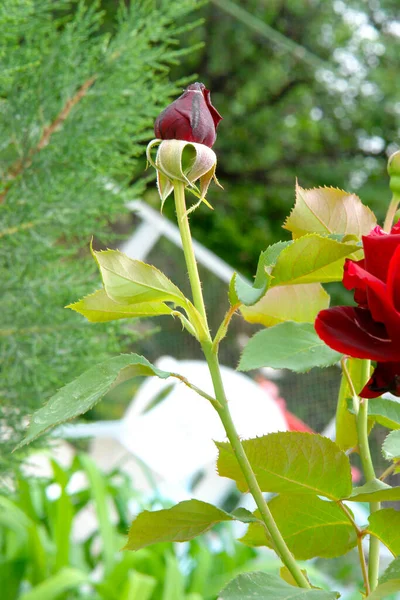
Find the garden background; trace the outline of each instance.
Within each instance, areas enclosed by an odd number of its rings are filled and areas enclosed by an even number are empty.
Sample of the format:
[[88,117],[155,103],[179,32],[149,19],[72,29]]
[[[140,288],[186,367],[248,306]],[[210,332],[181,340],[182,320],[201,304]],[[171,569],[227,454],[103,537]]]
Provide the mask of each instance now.
[[[1,384],[0,417],[2,445],[0,464],[5,495],[13,494],[9,477],[18,467],[22,454],[10,455],[26,426],[26,417],[62,385],[105,357],[127,350],[146,354],[151,360],[174,348],[177,358],[198,357],[190,339],[185,347],[173,347],[173,336],[180,323],[173,323],[161,333],[157,324],[90,325],[63,307],[97,288],[99,279],[88,250],[91,235],[97,248],[114,247],[124,242],[139,222],[126,208],[126,202],[140,198],[159,210],[153,174],[146,170],[145,146],[153,136],[152,127],[155,117],[190,81],[201,80],[211,90],[213,102],[223,116],[215,148],[218,158],[218,177],[225,191],[213,187],[207,196],[215,211],[202,207],[190,221],[195,238],[247,277],[252,277],[260,250],[276,241],[289,239],[281,224],[293,205],[296,176],[303,188],[328,185],[356,192],[382,219],[390,197],[385,173],[387,157],[399,147],[400,83],[398,78],[400,25],[397,0],[341,1],[292,0],[248,1],[215,0],[207,3],[179,0],[130,2],[71,2],[43,0],[4,0],[0,7],[0,198],[1,202],[0,265],[3,288],[1,319]],[[332,370],[280,380],[281,393],[291,408],[319,432],[333,415],[338,378]],[[108,398],[89,418],[119,418],[135,390],[131,387]],[[218,323],[225,310],[224,287],[205,272],[208,301],[216,307],[210,322]],[[153,252],[154,264],[184,274],[176,249],[166,243]],[[221,362],[235,367],[240,351],[240,335],[248,334],[248,330],[233,330]],[[64,559],[42,572],[57,574],[69,550],[64,549]],[[31,518],[43,524],[46,511],[32,512]],[[166,203],[164,214],[173,219],[173,203]],[[340,303],[342,291],[336,290],[336,300]],[[242,563],[256,555],[251,550]],[[71,512],[80,502],[72,501]]]

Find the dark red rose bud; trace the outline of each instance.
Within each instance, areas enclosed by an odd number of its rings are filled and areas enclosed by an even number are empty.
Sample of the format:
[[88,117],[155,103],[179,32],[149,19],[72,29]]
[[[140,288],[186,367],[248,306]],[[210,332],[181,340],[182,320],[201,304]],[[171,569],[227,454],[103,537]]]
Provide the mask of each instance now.
[[216,129],[219,123],[222,118],[211,102],[210,97],[210,93],[202,83],[195,83],[188,86],[181,96],[160,113],[156,120],[154,129],[157,139],[175,139],[198,143],[212,147],[216,138]]

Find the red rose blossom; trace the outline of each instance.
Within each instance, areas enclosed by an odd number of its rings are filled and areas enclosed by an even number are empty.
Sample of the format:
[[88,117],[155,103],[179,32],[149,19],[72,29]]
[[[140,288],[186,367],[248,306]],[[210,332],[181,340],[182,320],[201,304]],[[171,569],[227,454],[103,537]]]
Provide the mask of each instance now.
[[196,83],[189,85],[181,96],[160,113],[156,120],[154,129],[156,137],[160,139],[176,139],[203,144],[212,147],[216,139],[216,129],[219,123],[222,118],[211,102],[209,89],[208,91],[205,87],[203,83]]
[[315,322],[315,328],[319,336],[329,346],[335,350],[356,358],[378,361],[374,373],[362,391],[360,395],[367,398],[376,397],[387,391],[400,395],[400,222],[387,234],[379,227],[375,227],[368,236],[363,236],[364,260],[358,261],[346,260],[343,279],[344,286],[348,289],[354,289],[354,297],[358,307],[336,307],[320,311]]

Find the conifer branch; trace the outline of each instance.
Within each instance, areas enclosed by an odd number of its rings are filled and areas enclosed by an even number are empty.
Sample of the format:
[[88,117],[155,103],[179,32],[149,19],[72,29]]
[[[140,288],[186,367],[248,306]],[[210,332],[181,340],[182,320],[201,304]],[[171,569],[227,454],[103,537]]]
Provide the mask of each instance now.
[[[93,75],[79,88],[75,95],[68,99],[66,103],[56,118],[49,126],[45,127],[38,144],[29,151],[26,159],[19,159],[11,166],[5,177],[5,180],[12,181],[32,164],[33,156],[39,152],[49,144],[51,137],[55,131],[57,131],[68,117],[72,109],[87,93],[90,88],[97,79],[97,75]],[[10,187],[9,184],[4,191],[0,195],[0,202],[1,204],[4,200]]]

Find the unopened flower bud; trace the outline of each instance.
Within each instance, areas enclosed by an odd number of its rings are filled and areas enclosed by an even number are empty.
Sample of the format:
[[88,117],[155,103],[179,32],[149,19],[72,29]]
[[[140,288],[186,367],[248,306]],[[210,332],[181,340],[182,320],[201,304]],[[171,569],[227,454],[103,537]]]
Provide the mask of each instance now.
[[216,136],[216,129],[219,123],[222,118],[211,102],[210,97],[210,93],[202,83],[195,83],[188,86],[181,96],[160,113],[156,120],[154,129],[156,137],[163,140],[167,140],[174,139],[203,144],[211,148],[215,142]]
[[388,166],[388,173],[390,177],[390,189],[395,195],[400,197],[400,150],[393,154],[389,157]]

